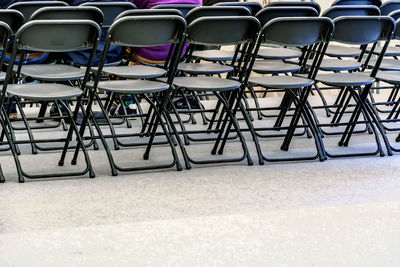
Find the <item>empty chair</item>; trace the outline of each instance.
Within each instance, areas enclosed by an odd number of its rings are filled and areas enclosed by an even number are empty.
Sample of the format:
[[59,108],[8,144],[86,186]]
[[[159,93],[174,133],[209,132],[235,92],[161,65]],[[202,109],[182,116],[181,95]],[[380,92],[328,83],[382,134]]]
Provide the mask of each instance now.
[[263,8],[259,2],[221,2],[214,5],[215,6],[241,6],[247,8],[250,12],[250,14],[254,16],[258,12]]
[[54,20],[61,19],[61,20],[65,19],[69,20],[70,19],[82,19],[91,20],[95,22],[101,27],[103,23],[103,13],[99,8],[91,6],[79,6],[75,7],[69,6],[67,7],[50,7],[42,8],[34,12],[31,17],[31,20]]
[[332,6],[343,5],[374,5],[378,7],[379,7],[382,5],[382,1],[380,0],[335,0],[337,1],[333,2]]
[[10,9],[14,9],[20,11],[24,16],[26,21],[30,20],[31,15],[40,8],[54,6],[68,6],[68,4],[64,2],[60,1],[29,1],[27,2],[17,2],[13,4],[8,7]]
[[182,12],[176,9],[135,9],[131,10],[127,10],[121,13],[117,16],[115,20],[119,19],[123,17],[130,16],[141,16],[164,15],[172,15],[183,16]]
[[[368,99],[369,93],[374,82],[385,52],[391,39],[395,25],[394,20],[389,17],[372,16],[368,17],[340,17],[335,20],[335,31],[332,40],[346,44],[361,45],[365,46],[371,43],[372,47],[366,61],[370,58],[379,40],[384,42],[381,54],[371,72],[331,73],[321,73],[316,76],[316,81],[320,82],[329,86],[333,86],[337,88],[341,88],[341,101],[337,108],[337,112],[343,113],[348,107],[348,104],[351,98],[356,102],[356,107],[351,113],[352,115],[347,123],[339,124],[338,122],[327,125],[332,126],[345,125],[345,131],[336,133],[342,136],[339,142],[339,146],[348,146],[348,145],[358,123],[369,125],[375,137],[377,148],[374,152],[345,153],[335,154],[326,152],[328,157],[332,157],[371,155],[379,154],[383,157],[384,153],[381,145],[380,138],[384,140],[389,154],[392,154],[387,138],[382,127],[374,111],[374,108]],[[361,114],[364,116],[365,120],[360,122],[358,121]],[[380,137],[378,132],[381,133]]]
[[[94,55],[100,34],[100,28],[97,23],[87,20],[38,20],[25,23],[17,32],[13,46],[11,58],[7,70],[6,79],[3,86],[0,101],[3,105],[6,94],[13,100],[17,101],[18,108],[22,111],[22,107],[18,104],[20,99],[36,101],[48,101],[64,107],[67,112],[66,116],[71,122],[66,138],[33,140],[29,130],[28,132],[29,140],[16,140],[9,130],[11,126],[3,127],[4,132],[11,147],[13,155],[17,168],[19,182],[24,182],[25,178],[49,178],[71,176],[80,176],[89,173],[90,178],[95,176],[92,166],[81,136],[75,123],[78,113],[83,92],[81,88],[62,84],[51,83],[29,84],[11,84],[13,72],[17,51],[27,51],[62,52],[83,49],[90,49]],[[75,134],[78,144],[83,145],[84,163],[83,170],[72,172],[43,173],[41,169],[39,174],[36,169],[34,174],[25,172],[22,168],[16,150],[15,145],[20,144],[32,144],[36,142],[65,142],[65,149],[58,164],[62,167],[71,140]],[[77,99],[74,115],[64,102]],[[90,73],[91,60],[90,60],[82,84],[84,89]],[[29,123],[25,122],[28,131],[29,129]],[[2,122],[8,124],[8,119]]]
[[[166,99],[170,93],[172,82],[174,78],[179,57],[183,47],[186,22],[181,16],[171,15],[161,15],[157,16],[126,16],[118,19],[110,26],[98,71],[117,76],[119,80],[102,81],[97,74],[90,93],[90,98],[80,132],[84,133],[88,121],[92,116],[91,108],[94,101],[101,109],[108,122],[110,118],[97,92],[109,91],[117,96],[124,95],[140,97],[151,106],[147,114],[130,115],[136,117],[145,117],[146,121],[141,128],[143,132],[118,135],[111,126],[111,135],[105,135],[95,119],[92,120],[94,124],[106,151],[111,169],[112,175],[117,175],[119,171],[133,171],[176,167],[178,171],[182,169],[170,133],[165,124],[165,109]],[[120,67],[104,68],[106,57],[110,46],[116,44],[132,47],[155,46],[171,44],[178,44],[173,54],[168,60],[166,69],[144,66],[126,66],[125,71]],[[106,141],[110,138],[114,139],[125,137],[141,137],[150,136],[145,142],[123,145],[129,147],[145,146],[146,150],[143,156],[145,160],[149,159],[152,146],[156,145],[155,138],[161,134],[168,140],[161,143],[170,145],[172,162],[141,166],[137,164],[127,167],[117,165]],[[148,80],[166,76],[166,82]],[[161,133],[156,130],[162,129]],[[157,69],[157,74],[153,71]],[[75,156],[77,156],[78,147]]]
[[[249,127],[256,145],[259,160],[261,164],[265,161],[313,160],[319,158],[321,161],[326,159],[321,138],[316,127],[316,123],[313,118],[307,105],[307,99],[311,91],[312,86],[319,69],[319,65],[323,58],[334,28],[333,20],[326,18],[295,17],[293,18],[277,18],[270,21],[263,27],[258,43],[258,48],[262,43],[269,44],[277,44],[281,46],[302,47],[303,53],[301,63],[301,69],[298,73],[305,73],[301,76],[254,76],[249,78],[249,83],[254,86],[260,86],[264,88],[285,90],[284,100],[279,108],[280,112],[274,127],[270,128],[258,128],[247,119]],[[270,136],[260,133],[266,131],[266,129],[274,131],[279,130],[287,130],[287,132],[283,135],[285,137],[280,150],[288,151],[293,136],[299,124],[300,118],[305,123],[300,127],[305,127],[310,130],[314,139],[317,154],[308,156],[304,155],[292,157],[282,157],[272,158],[263,154],[258,138]],[[295,113],[291,118],[289,126],[282,127],[284,118],[285,120],[287,110],[292,103],[295,107]],[[318,52],[313,57],[314,61],[310,68],[306,68],[306,63],[311,57],[311,53],[314,49]],[[273,136],[283,136],[275,133]]]
[[321,6],[316,2],[306,1],[275,1],[277,2],[272,2],[267,5],[267,7],[289,7],[287,6],[296,7],[309,7],[314,8],[320,15],[321,10]]

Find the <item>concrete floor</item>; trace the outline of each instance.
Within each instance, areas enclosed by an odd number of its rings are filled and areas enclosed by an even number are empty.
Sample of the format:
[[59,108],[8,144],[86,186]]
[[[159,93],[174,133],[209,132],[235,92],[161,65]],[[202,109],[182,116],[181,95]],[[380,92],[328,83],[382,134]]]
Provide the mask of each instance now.
[[[286,163],[268,163],[263,166],[248,166],[244,163],[204,166],[195,166],[192,170],[179,172],[172,170],[130,173],[122,173],[116,177],[111,177],[104,151],[90,151],[97,176],[95,179],[79,178],[45,181],[28,181],[22,185],[17,183],[12,160],[5,151],[0,157],[1,163],[8,182],[0,185],[0,266],[400,266],[400,178],[400,155],[389,157],[371,157],[344,159],[332,159],[322,163],[317,161]],[[44,170],[56,165],[58,154],[46,153],[42,155],[24,155],[23,160],[26,168]],[[122,165],[129,165],[132,160],[140,160],[142,150],[127,149],[115,154]],[[314,151],[308,138],[296,138],[297,143],[293,148],[306,153]],[[353,139],[356,147],[374,148],[369,135]],[[209,143],[191,146],[192,153],[208,155]],[[170,151],[164,147],[153,154],[153,160],[163,160]],[[279,147],[279,139],[263,143],[264,148],[274,152],[273,145]],[[326,141],[334,150],[337,137],[327,137]],[[236,142],[226,152],[238,152]],[[249,146],[255,160],[253,143],[249,142]]]

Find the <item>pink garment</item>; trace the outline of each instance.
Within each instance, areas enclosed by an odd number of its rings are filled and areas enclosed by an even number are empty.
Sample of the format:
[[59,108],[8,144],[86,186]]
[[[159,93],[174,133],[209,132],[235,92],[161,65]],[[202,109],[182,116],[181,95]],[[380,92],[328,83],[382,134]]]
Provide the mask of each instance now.
[[[165,61],[168,55],[169,50],[171,45],[164,45],[166,46],[161,46],[141,48],[135,48],[134,52],[139,58],[143,58],[147,59],[151,61]],[[202,6],[202,0],[131,0],[131,2],[135,4],[139,9],[149,9],[155,6],[160,5],[168,4],[172,6],[175,4],[192,4]],[[188,46],[185,46],[185,50],[186,48]]]

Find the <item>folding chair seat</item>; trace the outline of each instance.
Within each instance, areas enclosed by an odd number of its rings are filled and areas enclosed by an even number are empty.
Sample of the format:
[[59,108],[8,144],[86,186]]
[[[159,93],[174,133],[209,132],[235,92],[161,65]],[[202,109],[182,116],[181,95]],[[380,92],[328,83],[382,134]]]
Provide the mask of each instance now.
[[[13,32],[9,25],[4,22],[0,21],[0,50],[2,53],[0,57],[0,66],[3,66],[5,54],[4,51],[6,51],[9,45],[11,36]],[[4,102],[0,102],[0,108],[1,106],[0,113],[0,119],[1,127],[4,128],[5,124],[2,117],[4,114],[4,109],[2,103]],[[4,183],[5,182],[5,178],[0,164],[0,183]],[[1,140],[1,144],[3,145],[4,144],[3,140]],[[3,13],[0,13],[0,17],[1,15]]]
[[[226,127],[229,120],[229,128],[233,126],[236,134],[240,141],[243,153],[241,157],[229,158],[226,156],[222,158],[198,159],[194,159],[188,154],[184,145],[180,142],[187,168],[192,164],[203,164],[246,161],[249,165],[253,164],[244,139],[232,109],[232,104],[228,101],[233,101],[233,99],[242,99],[242,94],[241,89],[245,80],[246,70],[250,60],[249,51],[253,50],[254,40],[259,30],[259,21],[253,17],[247,16],[211,16],[196,19],[189,24],[186,35],[186,42],[192,45],[216,45],[220,46],[235,45],[237,50],[239,46],[246,48],[238,61],[241,66],[241,71],[237,80],[230,79],[231,73],[225,78],[215,77],[192,76],[176,77],[173,82],[176,89],[185,93],[200,92],[208,93],[216,97],[218,101],[215,108],[206,110],[202,109],[198,110],[192,110],[193,112],[219,114],[221,115],[220,119],[225,121],[218,127],[216,122],[210,124],[208,130],[187,131],[184,125],[180,124],[182,131],[180,132],[184,137],[207,133],[207,137],[201,138],[202,141],[211,141],[215,142],[211,154],[216,155],[221,137],[231,131],[226,132]],[[178,112],[173,113],[178,117],[178,121],[181,121]],[[236,61],[232,60],[231,66],[234,66]],[[200,141],[200,139],[190,139],[194,141]],[[218,153],[220,156],[223,152],[221,150]],[[222,109],[220,114],[219,111],[220,107]],[[230,100],[226,98],[230,95]]]
[[[67,114],[61,118],[68,118],[71,123],[66,138],[56,139],[46,139],[34,140],[28,122],[24,121],[28,132],[29,140],[16,140],[14,136],[9,132],[11,126],[3,127],[4,132],[12,149],[13,155],[17,168],[19,182],[24,182],[25,178],[37,179],[40,178],[49,178],[71,176],[81,176],[88,173],[92,179],[95,175],[90,160],[81,136],[75,122],[78,113],[83,92],[82,89],[70,86],[50,83],[40,84],[11,84],[11,78],[16,57],[18,51],[61,52],[78,50],[79,49],[90,49],[93,57],[100,33],[100,28],[97,23],[87,20],[38,20],[28,22],[18,30],[14,41],[11,59],[7,71],[6,81],[3,86],[0,104],[3,104],[6,95],[17,100],[17,104],[21,110],[18,100],[22,98],[29,100],[44,100],[53,102],[59,105],[63,105],[67,112]],[[16,151],[16,145],[21,144],[31,144],[51,142],[64,142],[64,149],[58,164],[62,167],[67,152],[70,147],[69,144],[75,134],[78,144],[83,147],[82,149],[86,166],[83,171],[31,174],[27,173],[22,169],[18,154]],[[77,103],[73,114],[64,102],[73,99],[77,99]],[[84,88],[89,76],[91,61],[90,61],[81,87]],[[2,119],[3,126],[10,121]],[[69,38],[73,35],[76,38]]]
[[[186,22],[181,16],[173,15],[147,15],[135,16],[135,11],[128,16],[123,16],[115,21],[111,26],[108,32],[102,59],[98,68],[98,73],[106,73],[117,76],[121,80],[112,80],[102,81],[99,74],[95,77],[94,82],[91,86],[90,96],[85,115],[81,128],[81,134],[85,131],[86,125],[91,117],[107,154],[112,174],[117,175],[119,171],[133,171],[176,167],[178,171],[182,169],[173,141],[164,119],[166,98],[171,88],[171,84],[174,77],[178,60],[183,47],[183,41],[186,28]],[[148,103],[150,108],[147,114],[131,115],[137,117],[146,118],[146,122],[141,126],[142,133],[117,134],[111,124],[109,124],[111,135],[104,134],[98,123],[94,118],[91,108],[94,102],[98,104],[106,120],[110,123],[110,117],[97,93],[107,91],[119,96],[121,94],[140,97]],[[128,137],[142,137],[149,136],[149,140],[142,143],[123,144],[130,147],[145,146],[146,150],[143,157],[146,161],[149,157],[152,146],[157,144],[153,139],[160,134],[166,137],[173,159],[171,163],[164,163],[140,166],[136,164],[130,167],[124,167],[117,165],[106,140],[111,138],[116,142],[117,138]],[[110,46],[115,44],[132,47],[157,46],[171,44],[176,45],[174,51],[167,61],[165,69],[155,67],[141,66],[111,67],[103,68]],[[147,79],[166,75],[168,81],[164,82]],[[154,76],[154,68],[160,71]],[[156,132],[161,127],[162,133]]]
[[[262,43],[272,43],[290,47],[302,47],[303,52],[300,73],[305,73],[307,60],[310,59],[311,51],[315,48],[317,52],[313,58],[314,63],[310,69],[304,77],[294,76],[276,76],[254,77],[249,77],[249,83],[254,86],[260,86],[268,89],[283,89],[285,93],[281,105],[276,109],[280,110],[277,120],[274,127],[270,128],[261,127],[254,125],[247,119],[249,128],[255,142],[260,164],[266,161],[282,161],[305,160],[313,160],[319,158],[321,161],[326,159],[321,138],[316,127],[316,123],[310,113],[307,101],[308,96],[314,83],[314,77],[318,73],[319,63],[323,59],[324,53],[331,37],[334,27],[333,22],[329,18],[295,17],[292,18],[286,17],[274,19],[265,24],[259,37],[258,46]],[[273,158],[264,154],[261,149],[259,138],[268,137],[285,137],[280,150],[288,151],[290,142],[299,124],[300,118],[305,123],[299,127],[305,128],[310,130],[314,139],[316,150],[316,154],[311,156],[281,157]],[[288,109],[292,103],[295,105],[295,110],[289,126],[282,126]],[[286,133],[267,135],[264,131],[272,131],[287,130]],[[248,111],[252,111],[263,110],[265,107],[249,108]]]
[[302,68],[297,64],[286,63],[279,60],[257,60],[254,65],[252,69],[253,72],[261,74],[276,74],[287,73],[291,73],[299,71]]
[[20,11],[24,16],[25,20],[28,21],[30,20],[32,14],[36,11],[44,7],[58,7],[67,6],[69,5],[65,2],[61,1],[30,1],[26,2],[17,2],[9,6],[8,9],[12,9]]
[[[326,152],[328,157],[340,157],[374,155],[379,154],[383,157],[384,153],[380,142],[378,131],[380,132],[390,154],[392,153],[388,144],[387,138],[380,123],[379,123],[375,113],[374,108],[367,98],[373,84],[383,58],[383,54],[381,54],[371,72],[334,73],[330,74],[320,74],[316,76],[316,81],[320,82],[327,85],[334,86],[342,89],[341,104],[338,106],[336,114],[343,114],[348,107],[348,103],[353,98],[357,105],[351,113],[351,117],[349,122],[341,124],[345,126],[345,131],[336,133],[342,136],[338,146],[348,146],[351,137],[357,124],[366,124],[373,132],[377,145],[377,150],[373,152],[369,152],[333,154]],[[370,58],[378,41],[384,41],[383,53],[387,49],[395,26],[393,18],[388,17],[371,16],[367,17],[340,17],[335,20],[335,32],[332,40],[348,44],[361,45],[365,46],[369,44],[374,44],[372,47],[367,59]],[[365,121],[358,121],[361,114],[365,117]],[[333,123],[329,126],[338,126],[339,122]]]

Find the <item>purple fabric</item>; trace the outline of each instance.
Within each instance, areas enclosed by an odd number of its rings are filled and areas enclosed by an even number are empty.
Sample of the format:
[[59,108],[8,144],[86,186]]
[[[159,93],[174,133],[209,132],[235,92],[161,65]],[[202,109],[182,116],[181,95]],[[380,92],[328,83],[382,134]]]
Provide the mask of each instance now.
[[[153,61],[165,61],[168,55],[169,50],[171,45],[164,45],[166,46],[161,46],[141,48],[135,48],[134,53],[140,57]],[[202,5],[202,0],[131,0],[131,2],[135,4],[139,9],[149,9],[153,7],[158,5],[171,4],[171,5],[176,4],[189,4]],[[184,49],[186,50],[187,45]]]

